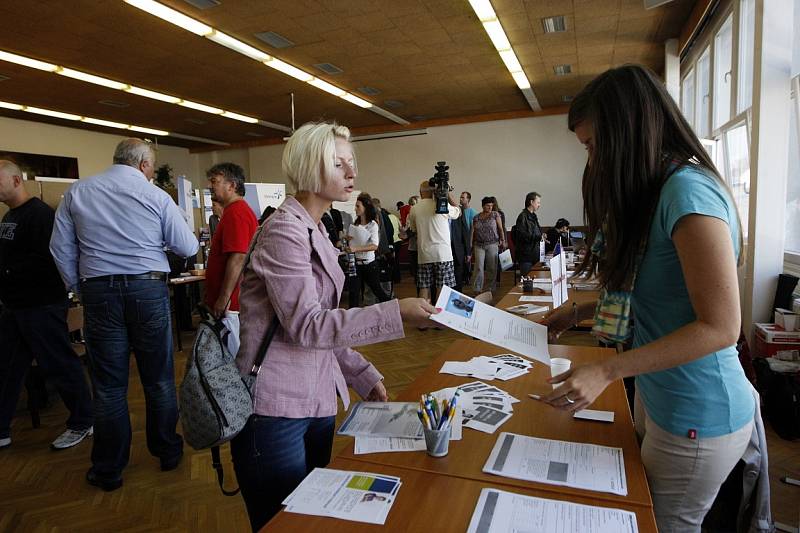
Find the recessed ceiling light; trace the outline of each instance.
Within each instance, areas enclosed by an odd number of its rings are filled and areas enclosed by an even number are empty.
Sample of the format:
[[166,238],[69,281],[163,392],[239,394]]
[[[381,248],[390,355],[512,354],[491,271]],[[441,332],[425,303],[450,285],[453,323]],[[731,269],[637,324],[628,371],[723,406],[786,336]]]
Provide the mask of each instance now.
[[203,125],[207,123],[207,122],[202,120],[191,118],[186,118],[188,119],[183,119],[187,122],[192,123],[198,125]]
[[218,0],[183,0],[187,3],[195,7],[195,8],[203,10],[218,6],[222,3]]
[[428,119],[428,117],[424,115],[415,115],[411,117],[412,120],[417,121],[423,121]]
[[280,49],[294,46],[295,43],[275,32],[271,31],[267,31],[254,34],[255,37],[272,47]]
[[380,94],[380,90],[369,86],[365,86],[363,87],[359,87],[357,90],[363,94],[369,96],[374,96]]
[[334,75],[342,73],[343,71],[342,69],[330,63],[320,63],[312,65],[322,71],[328,74]]
[[391,100],[385,100],[384,102],[384,106],[391,109],[396,109],[404,106],[406,104],[403,102],[398,100],[394,100],[390,99]]
[[263,137],[264,135],[259,133],[253,132],[246,132],[246,135],[253,137]]
[[4,81],[10,79],[10,78],[11,77],[0,74],[0,81]]
[[544,32],[547,33],[563,32],[566,31],[566,24],[564,16],[555,16],[553,17],[541,18]]
[[571,65],[567,64],[562,64],[560,65],[555,65],[553,68],[555,75],[560,76],[567,75],[571,73],[572,72],[571,67]]
[[97,103],[104,105],[112,107],[121,108],[125,108],[130,106],[130,104],[125,102],[121,102],[112,100],[101,100]]

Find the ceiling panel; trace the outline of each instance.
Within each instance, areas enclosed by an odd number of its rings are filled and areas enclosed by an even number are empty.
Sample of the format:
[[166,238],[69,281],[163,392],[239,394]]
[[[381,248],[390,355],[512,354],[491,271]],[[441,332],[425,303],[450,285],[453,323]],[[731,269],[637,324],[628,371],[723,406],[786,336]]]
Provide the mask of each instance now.
[[[183,0],[163,0],[168,5],[412,121],[453,118],[493,112],[525,111],[529,108],[466,0],[224,0],[216,7],[200,11]],[[377,114],[352,105],[125,4],[122,0],[73,0],[65,3],[46,0],[4,0],[0,6],[5,31],[0,36],[0,48],[139,86],[286,125],[290,124],[289,95],[294,92],[297,123],[323,118],[337,120],[352,127],[379,127],[394,124]],[[663,67],[663,40],[678,35],[695,1],[675,0],[660,8],[645,10],[640,0],[494,0],[493,5],[543,107],[563,106],[562,97],[575,94],[587,81],[609,67],[632,61],[642,62],[659,72]],[[9,64],[0,61],[0,73],[11,78],[0,83],[0,99],[234,143],[252,141],[252,133],[281,138],[284,133]],[[296,44],[277,51],[255,37],[256,32],[275,31]],[[563,14],[567,24],[566,32],[545,35],[540,18]],[[335,75],[325,74],[312,65],[330,62],[344,71]],[[573,74],[555,77],[552,66],[563,63],[571,64]],[[381,91],[375,96],[360,95],[356,90],[367,85]],[[35,115],[1,110],[0,114],[39,120]],[[97,103],[101,100],[119,101],[128,107],[115,108]],[[389,108],[385,102],[398,101],[400,106]]]

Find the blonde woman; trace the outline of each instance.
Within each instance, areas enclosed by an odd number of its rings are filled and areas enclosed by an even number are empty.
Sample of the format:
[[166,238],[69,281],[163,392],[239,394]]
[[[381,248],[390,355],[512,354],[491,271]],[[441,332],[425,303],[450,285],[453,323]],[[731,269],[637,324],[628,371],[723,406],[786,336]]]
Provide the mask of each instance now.
[[283,170],[296,193],[285,200],[258,236],[241,284],[241,346],[236,360],[243,375],[249,373],[267,329],[275,316],[280,321],[253,388],[255,414],[231,444],[235,470],[253,530],[258,530],[280,509],[282,500],[316,467],[326,466],[330,458],[338,396],[347,408],[349,401],[348,385],[370,401],[387,401],[387,394],[379,371],[351,347],[403,337],[403,321],[423,325],[435,309],[422,299],[392,300],[365,308],[337,309],[345,279],[321,218],[331,201],[347,201],[354,187],[356,165],[348,128],[330,123],[308,123],[297,130],[288,141],[283,154]]

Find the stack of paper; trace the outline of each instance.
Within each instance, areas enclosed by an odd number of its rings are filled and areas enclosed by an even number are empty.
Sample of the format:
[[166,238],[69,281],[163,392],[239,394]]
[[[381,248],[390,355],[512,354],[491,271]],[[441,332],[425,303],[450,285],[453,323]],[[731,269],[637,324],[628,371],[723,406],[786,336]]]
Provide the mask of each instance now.
[[[417,415],[417,404],[412,402],[356,402],[337,432],[341,435],[355,436],[354,453],[355,455],[375,453],[426,450],[423,434],[423,427]],[[458,409],[451,423],[451,441],[461,440],[463,414]],[[438,401],[451,398],[456,389],[452,389],[449,396],[441,392],[433,393]]]
[[464,421],[463,426],[492,434],[506,421],[513,415],[513,404],[520,401],[501,389],[479,381],[475,381],[455,388],[448,388],[432,393],[436,396],[447,396],[459,391],[458,404],[461,408]]
[[518,304],[520,305],[512,306],[505,309],[508,311],[517,314],[524,315],[547,312],[550,309],[546,306],[539,306],[532,304]]
[[352,472],[322,468],[315,468],[287,498],[282,502],[288,512],[319,516],[325,516],[347,520],[377,524],[384,524],[401,485],[400,477],[358,472]]
[[499,437],[483,469],[483,472],[517,479],[611,493],[621,495],[627,495],[627,486],[622,448],[538,438],[503,432]]
[[636,515],[631,512],[619,509],[593,506],[527,496],[491,488],[483,488],[468,528],[467,533],[509,533],[523,531],[534,533],[547,533],[555,531],[563,533],[634,533],[638,531]]
[[465,362],[455,361],[446,361],[439,372],[488,380],[497,379],[505,381],[528,373],[532,363],[524,358],[511,354],[502,354],[498,355],[474,357],[470,360]]

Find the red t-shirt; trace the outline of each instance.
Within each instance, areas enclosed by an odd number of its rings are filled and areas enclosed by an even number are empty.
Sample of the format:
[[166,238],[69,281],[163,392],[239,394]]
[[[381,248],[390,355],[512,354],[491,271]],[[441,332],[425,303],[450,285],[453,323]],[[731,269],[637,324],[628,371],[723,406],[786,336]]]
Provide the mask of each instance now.
[[408,204],[404,204],[399,210],[401,225],[405,226],[406,224],[407,218],[412,206]]
[[[256,231],[258,226],[257,220],[250,206],[243,200],[238,200],[225,208],[221,219],[211,242],[211,249],[208,259],[205,284],[205,302],[209,307],[213,306],[219,296],[225,276],[228,255],[232,253],[247,253],[251,239]],[[239,290],[238,283],[233,293],[229,310],[234,311],[239,311]]]

